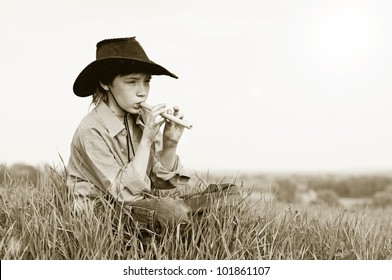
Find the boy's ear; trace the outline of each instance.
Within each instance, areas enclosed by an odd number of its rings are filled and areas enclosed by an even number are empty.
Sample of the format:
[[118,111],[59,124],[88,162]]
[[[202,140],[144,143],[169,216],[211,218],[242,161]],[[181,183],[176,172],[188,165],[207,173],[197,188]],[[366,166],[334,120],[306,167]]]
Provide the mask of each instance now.
[[106,91],[110,90],[109,89],[109,87],[107,85],[100,81],[99,83],[102,88]]

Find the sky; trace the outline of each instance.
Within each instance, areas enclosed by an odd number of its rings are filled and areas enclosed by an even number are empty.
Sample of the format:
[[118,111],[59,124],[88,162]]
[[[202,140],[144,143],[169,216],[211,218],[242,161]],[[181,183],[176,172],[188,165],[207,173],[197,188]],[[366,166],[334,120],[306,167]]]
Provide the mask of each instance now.
[[53,0],[30,1],[2,0],[0,4],[0,75],[1,87],[0,120],[1,129],[0,162],[12,163],[21,162],[33,164],[68,162],[70,145],[73,134],[80,121],[92,108],[90,98],[76,97],[72,91],[74,80],[83,68],[95,59],[95,45],[102,39],[135,36],[151,59],[179,76],[178,80],[163,76],[153,76],[149,100],[150,104],[165,103],[169,106],[178,105],[194,128],[185,131],[177,150],[185,166],[198,170],[273,171],[392,171],[392,35],[392,2],[384,0],[333,0],[323,1],[299,0],[185,1],[177,0],[153,1],[113,0],[109,1]]

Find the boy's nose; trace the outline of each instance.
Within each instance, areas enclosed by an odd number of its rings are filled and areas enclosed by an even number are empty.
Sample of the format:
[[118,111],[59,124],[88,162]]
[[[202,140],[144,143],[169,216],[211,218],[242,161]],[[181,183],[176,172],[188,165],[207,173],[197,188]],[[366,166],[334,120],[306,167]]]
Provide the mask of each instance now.
[[148,87],[143,84],[141,84],[140,86],[139,84],[138,92],[138,96],[143,96],[147,94],[148,92]]

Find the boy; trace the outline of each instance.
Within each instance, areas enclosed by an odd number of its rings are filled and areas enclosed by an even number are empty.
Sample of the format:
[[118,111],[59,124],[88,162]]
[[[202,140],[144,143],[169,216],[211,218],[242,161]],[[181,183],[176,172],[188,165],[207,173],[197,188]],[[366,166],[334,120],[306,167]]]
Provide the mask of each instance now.
[[[164,104],[155,105],[150,111],[141,107],[140,103],[147,100],[149,93],[151,75],[166,75],[177,79],[177,76],[150,60],[135,37],[127,38],[109,39],[98,42],[96,52],[96,59],[82,70],[74,83],[73,90],[76,95],[82,97],[93,96],[94,109],[82,120],[73,137],[69,162],[67,183],[75,198],[76,211],[90,211],[99,199],[106,198],[130,210],[134,219],[154,231],[159,227],[173,227],[180,223],[186,225],[189,221],[192,209],[182,201],[168,198],[157,199],[150,193],[155,189],[172,189],[189,181],[191,173],[183,167],[176,151],[184,128],[172,122],[167,122],[159,115],[165,112],[183,119],[178,107],[167,110]],[[163,133],[158,130],[164,124]]]

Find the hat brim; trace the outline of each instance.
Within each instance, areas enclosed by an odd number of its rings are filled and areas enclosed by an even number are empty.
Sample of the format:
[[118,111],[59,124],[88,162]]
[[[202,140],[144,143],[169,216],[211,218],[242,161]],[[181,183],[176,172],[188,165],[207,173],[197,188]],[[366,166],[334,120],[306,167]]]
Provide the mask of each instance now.
[[118,57],[114,57],[112,58],[108,58],[95,60],[84,68],[78,76],[75,81],[73,86],[73,90],[76,95],[80,97],[86,97],[92,95],[95,91],[97,87],[99,81],[98,80],[107,67],[112,67],[117,64],[125,65],[129,65],[131,70],[134,68],[137,72],[150,74],[153,75],[164,75],[172,77],[177,79],[178,77],[163,67],[157,64],[152,61],[148,62],[135,59],[130,59]]

